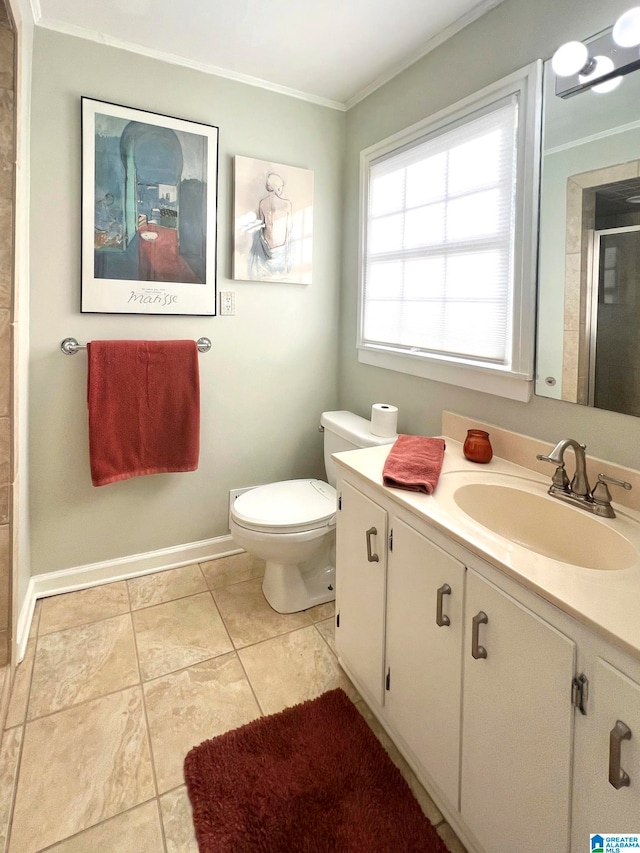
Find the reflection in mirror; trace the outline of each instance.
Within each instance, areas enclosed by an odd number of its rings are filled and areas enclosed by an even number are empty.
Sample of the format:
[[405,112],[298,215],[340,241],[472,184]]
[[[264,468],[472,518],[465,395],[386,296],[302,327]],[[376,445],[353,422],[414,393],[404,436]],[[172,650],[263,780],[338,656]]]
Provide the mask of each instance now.
[[539,293],[538,300],[536,394],[640,416],[640,121],[637,117],[640,100],[640,73],[628,74],[614,91],[602,94],[588,90],[565,100],[555,95],[555,75],[547,61],[544,76],[544,114],[540,217]]

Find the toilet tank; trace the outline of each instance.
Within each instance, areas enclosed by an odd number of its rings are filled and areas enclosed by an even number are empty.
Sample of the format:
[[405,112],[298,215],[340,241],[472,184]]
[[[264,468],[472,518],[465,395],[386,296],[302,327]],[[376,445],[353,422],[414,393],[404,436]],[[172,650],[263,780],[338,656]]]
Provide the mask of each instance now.
[[398,435],[383,437],[372,434],[370,430],[371,421],[348,411],[334,411],[332,412],[324,412],[321,417],[321,425],[324,429],[324,457],[327,480],[335,488],[337,475],[335,465],[330,455],[337,452],[394,443]]

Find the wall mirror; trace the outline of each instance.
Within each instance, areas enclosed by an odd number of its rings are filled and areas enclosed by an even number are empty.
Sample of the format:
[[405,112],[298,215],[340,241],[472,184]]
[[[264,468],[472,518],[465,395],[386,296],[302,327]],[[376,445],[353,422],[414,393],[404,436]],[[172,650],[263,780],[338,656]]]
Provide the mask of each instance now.
[[640,111],[640,73],[628,73],[614,91],[600,93],[588,90],[564,99],[555,94],[556,78],[549,61],[545,63],[538,283],[537,348],[535,394],[633,415],[640,416]]

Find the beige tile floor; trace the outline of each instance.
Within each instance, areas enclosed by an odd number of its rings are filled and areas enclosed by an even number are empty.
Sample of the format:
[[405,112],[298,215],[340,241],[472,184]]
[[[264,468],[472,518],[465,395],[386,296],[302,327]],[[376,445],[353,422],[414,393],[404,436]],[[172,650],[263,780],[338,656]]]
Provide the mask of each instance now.
[[235,556],[44,599],[37,605],[24,661],[18,667],[0,750],[0,851],[74,853],[97,850],[110,853],[193,853],[197,850],[182,772],[183,757],[194,744],[339,686],[352,698],[409,782],[427,816],[434,823],[452,853],[464,853],[464,849],[338,665],[333,642],[334,604],[291,615],[276,614],[261,594],[262,563],[246,554]]

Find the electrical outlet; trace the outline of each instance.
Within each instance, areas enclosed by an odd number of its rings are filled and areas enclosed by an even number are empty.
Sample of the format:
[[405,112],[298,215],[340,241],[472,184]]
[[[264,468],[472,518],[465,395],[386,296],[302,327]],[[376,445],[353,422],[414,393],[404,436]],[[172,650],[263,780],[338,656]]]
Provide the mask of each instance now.
[[235,306],[235,293],[232,291],[226,291],[224,292],[220,292],[220,314],[228,316],[235,315],[236,311]]

